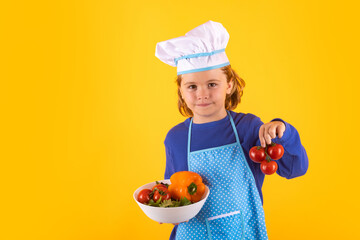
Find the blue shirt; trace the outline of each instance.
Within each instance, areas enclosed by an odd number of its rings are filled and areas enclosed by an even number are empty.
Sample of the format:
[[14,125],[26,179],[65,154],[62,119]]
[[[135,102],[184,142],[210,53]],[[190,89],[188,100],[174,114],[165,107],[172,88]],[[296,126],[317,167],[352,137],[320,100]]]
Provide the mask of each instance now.
[[[293,126],[279,118],[271,120],[274,121],[283,121],[286,127],[282,138],[275,137],[272,141],[281,144],[284,148],[284,154],[282,158],[277,160],[278,166],[277,174],[288,179],[294,178],[305,174],[308,168],[308,158],[305,150],[301,143],[299,134]],[[253,162],[249,157],[249,151],[252,146],[260,146],[259,134],[259,130],[263,123],[260,118],[252,114],[248,113],[247,114],[230,111],[232,117],[238,132],[240,143],[247,161],[255,179],[257,188],[263,204],[262,187],[265,175],[260,169],[260,163]],[[212,122],[199,124],[193,123],[192,128],[190,151],[194,151],[235,143],[236,139],[228,115],[220,120]],[[164,141],[166,153],[166,160],[165,179],[169,179],[173,173],[180,171],[188,171],[187,158],[188,130],[191,118],[187,118],[185,121],[173,127],[168,133]],[[175,237],[177,226],[175,226],[170,238],[171,240]]]

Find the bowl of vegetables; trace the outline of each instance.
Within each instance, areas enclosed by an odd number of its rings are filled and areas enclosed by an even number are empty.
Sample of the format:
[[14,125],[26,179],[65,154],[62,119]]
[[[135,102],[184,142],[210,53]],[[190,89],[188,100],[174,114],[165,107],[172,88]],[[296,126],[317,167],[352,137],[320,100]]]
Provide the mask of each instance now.
[[209,195],[210,191],[208,187],[203,184],[200,176],[196,173],[185,171],[179,172],[172,175],[170,179],[155,181],[144,185],[140,187],[134,192],[133,197],[136,202],[145,214],[152,220],[163,223],[179,223],[187,221],[196,216],[203,206]]

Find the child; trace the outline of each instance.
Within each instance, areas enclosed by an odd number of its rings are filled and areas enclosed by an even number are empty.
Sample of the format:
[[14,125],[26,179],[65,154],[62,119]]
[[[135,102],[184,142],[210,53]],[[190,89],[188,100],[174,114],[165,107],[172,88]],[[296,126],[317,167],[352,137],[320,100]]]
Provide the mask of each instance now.
[[306,173],[308,166],[308,160],[306,152],[300,141],[299,134],[293,126],[279,118],[265,124],[256,116],[252,114],[238,113],[231,111],[240,103],[245,83],[233,70],[225,53],[225,49],[229,39],[229,35],[224,27],[219,22],[208,21],[180,37],[157,43],[155,55],[162,61],[177,68],[178,102],[178,107],[181,114],[190,118],[172,128],[168,133],[164,142],[166,151],[166,162],[165,179],[169,179],[172,174],[179,171],[193,171],[199,173],[210,190],[210,195],[198,215],[187,222],[180,223],[175,226],[169,239],[232,239],[268,239],[264,216],[262,191],[261,190],[265,175],[260,171],[260,164],[251,161],[248,154],[251,147],[260,145],[264,147],[272,141],[283,145],[285,152],[282,158],[277,161],[278,167],[277,174],[288,179],[300,176]]

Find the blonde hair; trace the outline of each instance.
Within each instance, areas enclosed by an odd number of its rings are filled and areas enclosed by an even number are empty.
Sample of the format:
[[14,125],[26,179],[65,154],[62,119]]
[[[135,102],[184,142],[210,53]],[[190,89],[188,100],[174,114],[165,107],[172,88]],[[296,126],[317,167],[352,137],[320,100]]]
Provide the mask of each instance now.
[[[225,109],[228,110],[234,110],[241,101],[241,98],[243,94],[243,90],[245,86],[245,81],[241,78],[239,76],[231,67],[231,65],[227,65],[227,66],[221,68],[226,76],[227,80],[227,82],[233,81],[233,85],[231,93],[226,95],[225,104]],[[179,111],[183,116],[188,117],[193,117],[193,113],[192,112],[187,106],[181,95],[180,86],[181,88],[182,75],[178,75],[176,78],[176,81],[178,89],[178,107]]]

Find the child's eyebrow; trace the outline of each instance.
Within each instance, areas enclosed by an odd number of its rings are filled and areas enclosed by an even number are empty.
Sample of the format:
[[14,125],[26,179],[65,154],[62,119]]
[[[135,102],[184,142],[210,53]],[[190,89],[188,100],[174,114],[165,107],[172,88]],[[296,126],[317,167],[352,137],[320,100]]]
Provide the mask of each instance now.
[[184,85],[192,85],[197,83],[195,82],[188,82],[184,83]]

